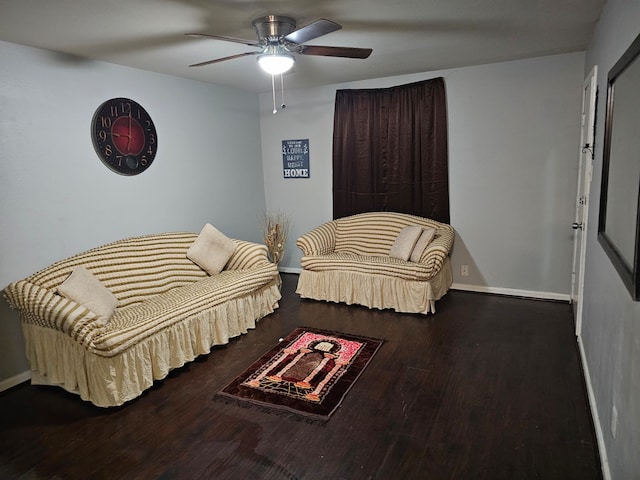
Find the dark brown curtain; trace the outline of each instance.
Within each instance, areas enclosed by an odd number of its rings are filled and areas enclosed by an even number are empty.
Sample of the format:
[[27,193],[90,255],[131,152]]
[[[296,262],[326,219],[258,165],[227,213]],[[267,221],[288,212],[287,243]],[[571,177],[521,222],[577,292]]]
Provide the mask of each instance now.
[[333,144],[333,214],[334,218],[370,211],[393,211],[412,214],[449,223],[448,162],[446,101],[443,77],[420,82],[382,89],[337,90],[335,104]]

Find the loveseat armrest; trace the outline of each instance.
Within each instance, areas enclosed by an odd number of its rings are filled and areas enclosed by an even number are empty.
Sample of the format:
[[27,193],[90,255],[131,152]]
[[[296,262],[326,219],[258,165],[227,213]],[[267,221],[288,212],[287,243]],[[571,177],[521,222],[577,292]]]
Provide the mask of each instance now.
[[449,227],[447,228],[441,228],[436,231],[436,235],[434,239],[424,251],[420,259],[419,263],[426,265],[431,276],[436,275],[441,269],[443,264],[450,253],[452,248],[455,235],[453,228]]
[[233,239],[237,246],[234,252],[226,265],[225,270],[246,270],[272,263],[268,260],[268,251],[265,245],[243,240]]
[[10,284],[4,290],[4,295],[10,306],[18,311],[23,322],[59,331],[68,335],[74,340],[88,348],[93,347],[93,339],[103,331],[103,321],[92,311],[80,304],[56,293],[26,280],[22,280]]
[[331,253],[335,250],[336,231],[337,225],[336,221],[334,220],[323,224],[304,234],[297,239],[296,244],[299,249],[303,252],[303,256],[314,256],[325,255]]

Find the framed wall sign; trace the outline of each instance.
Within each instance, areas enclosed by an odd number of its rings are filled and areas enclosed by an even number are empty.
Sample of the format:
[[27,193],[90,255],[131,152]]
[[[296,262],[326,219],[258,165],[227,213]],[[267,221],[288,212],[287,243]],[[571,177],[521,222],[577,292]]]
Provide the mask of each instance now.
[[310,178],[309,157],[309,139],[297,139],[293,140],[282,140],[283,174],[284,178]]

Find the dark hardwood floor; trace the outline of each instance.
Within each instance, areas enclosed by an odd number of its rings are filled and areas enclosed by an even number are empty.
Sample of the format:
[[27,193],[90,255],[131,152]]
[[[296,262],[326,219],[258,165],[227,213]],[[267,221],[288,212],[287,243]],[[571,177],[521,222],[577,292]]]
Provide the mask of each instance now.
[[[22,384],[0,394],[0,479],[346,479],[602,479],[596,444],[569,304],[451,291],[436,305],[438,312],[432,316],[411,315],[300,299],[294,292],[298,275],[284,274],[281,306],[274,314],[260,321],[256,329],[171,374],[136,400],[115,409],[100,409],[59,388]],[[264,412],[211,400],[213,395],[296,326],[309,326],[386,339],[384,344],[327,424],[311,424]]]

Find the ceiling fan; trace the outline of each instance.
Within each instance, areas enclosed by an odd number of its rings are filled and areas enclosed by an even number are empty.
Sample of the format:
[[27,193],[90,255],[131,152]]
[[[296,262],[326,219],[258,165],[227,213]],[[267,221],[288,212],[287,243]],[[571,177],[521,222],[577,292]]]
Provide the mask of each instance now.
[[326,19],[320,19],[296,30],[295,20],[285,16],[268,15],[254,20],[252,25],[257,35],[257,40],[248,40],[224,36],[199,33],[186,33],[187,36],[220,40],[239,43],[258,48],[258,51],[251,51],[207,61],[190,65],[188,67],[198,67],[247,56],[257,55],[259,64],[263,70],[273,75],[281,74],[287,71],[292,67],[295,60],[294,54],[365,59],[372,53],[372,49],[366,48],[305,45],[307,42],[342,28],[339,24]]

